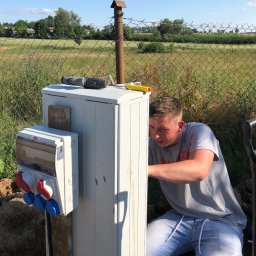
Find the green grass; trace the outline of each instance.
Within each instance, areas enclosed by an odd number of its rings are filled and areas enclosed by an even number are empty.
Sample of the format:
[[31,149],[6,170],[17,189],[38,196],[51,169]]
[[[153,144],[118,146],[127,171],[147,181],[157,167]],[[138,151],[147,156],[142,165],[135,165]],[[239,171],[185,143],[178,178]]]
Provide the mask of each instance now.
[[[181,99],[184,105],[186,121],[200,121],[209,124],[215,132],[221,143],[231,177],[235,183],[250,175],[249,160],[244,150],[242,136],[242,124],[245,120],[256,116],[255,104],[256,100],[256,45],[238,45],[186,44],[171,43],[172,51],[168,53],[138,53],[138,42],[124,42],[125,82],[138,81],[153,88],[152,100],[159,94],[171,94]],[[1,117],[0,134],[0,177],[13,175],[16,170],[16,165],[14,148],[15,144],[15,133],[21,128],[41,122],[42,117],[41,108],[41,89],[51,83],[59,83],[61,76],[66,75],[101,77],[111,74],[115,79],[115,58],[114,41],[104,41],[84,40],[80,46],[72,40],[7,39],[0,38],[0,113]],[[171,45],[165,42],[165,46]]]
[[36,124],[32,121],[27,121],[27,122],[23,120],[13,118],[6,114],[2,113],[1,112],[0,134],[0,178],[7,178],[5,177],[13,178],[14,173],[17,171],[17,164],[15,158],[15,136],[18,131],[24,127],[28,127],[34,124]]

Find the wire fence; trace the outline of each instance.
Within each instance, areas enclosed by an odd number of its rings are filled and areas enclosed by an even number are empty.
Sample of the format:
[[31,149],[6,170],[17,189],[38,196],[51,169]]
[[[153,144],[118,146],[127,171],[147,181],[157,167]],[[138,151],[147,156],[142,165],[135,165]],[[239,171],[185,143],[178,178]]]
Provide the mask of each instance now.
[[[159,23],[155,22],[141,21],[136,21],[132,19],[125,19],[128,26],[138,28],[139,32],[150,28],[153,35],[154,42],[141,42],[137,43],[137,50],[136,54],[131,50],[136,48],[134,41],[125,41],[125,64],[126,76],[128,80],[137,80],[147,84],[151,85],[156,93],[167,94],[171,94],[180,98],[185,106],[185,114],[187,120],[195,120],[202,121],[212,126],[223,140],[233,146],[238,142],[233,138],[238,136],[242,137],[241,124],[247,118],[256,116],[256,58],[256,26],[248,25],[229,25],[203,24],[199,25],[191,24],[184,24],[183,29],[194,33],[185,33],[165,35],[160,37],[158,32],[155,28],[159,27]],[[175,28],[178,24],[171,24]],[[230,136],[233,141],[228,142]],[[161,53],[158,48],[161,48]]]
[[[256,115],[256,26],[252,25],[208,24],[182,24],[178,23],[166,24],[158,22],[140,21],[124,17],[124,68],[125,82],[131,82],[138,81],[145,85],[151,86],[153,90],[152,99],[159,94],[171,94],[181,99],[185,109],[185,121],[201,121],[210,125],[223,143],[228,152],[237,152],[236,156],[239,160],[241,153],[241,148],[242,128],[242,122]],[[112,18],[108,27],[109,33],[102,35],[100,39],[87,39],[78,44],[72,40],[39,39],[29,38],[0,38],[0,113],[1,117],[0,132],[0,177],[1,170],[14,167],[14,146],[14,139],[16,132],[24,126],[40,123],[42,119],[41,104],[41,89],[49,84],[59,83],[62,75],[76,76],[99,77],[105,78],[110,74],[116,82],[116,69],[115,40],[111,38],[114,27]]]

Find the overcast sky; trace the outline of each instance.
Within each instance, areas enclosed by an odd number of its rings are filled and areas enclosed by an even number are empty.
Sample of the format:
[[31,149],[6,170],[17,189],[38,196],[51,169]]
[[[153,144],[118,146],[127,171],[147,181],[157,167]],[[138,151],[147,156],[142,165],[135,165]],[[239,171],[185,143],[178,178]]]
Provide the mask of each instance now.
[[[256,25],[256,0],[170,0],[124,0],[127,6],[124,10],[124,17],[136,20],[157,21],[166,18],[171,20],[183,18],[185,22],[197,24],[208,23],[241,25],[243,24]],[[106,0],[30,0],[5,0],[1,1],[0,18],[0,23],[7,22],[15,22],[20,19],[28,21],[36,21],[45,18],[49,15],[54,15],[54,11],[60,7],[68,11],[72,11],[80,17],[83,25],[92,25],[96,27],[102,27],[109,24],[113,15],[113,9],[110,8],[112,1]]]

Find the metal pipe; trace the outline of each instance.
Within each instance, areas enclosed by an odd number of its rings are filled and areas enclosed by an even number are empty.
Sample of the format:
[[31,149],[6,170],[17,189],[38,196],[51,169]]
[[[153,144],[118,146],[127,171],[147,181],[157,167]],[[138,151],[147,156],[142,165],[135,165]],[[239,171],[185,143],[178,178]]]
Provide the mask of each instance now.
[[111,6],[111,8],[114,8],[115,31],[115,41],[116,61],[116,75],[117,83],[120,84],[124,83],[125,79],[124,78],[124,58],[123,39],[123,16],[122,7],[126,7],[125,3],[122,1],[114,1]]

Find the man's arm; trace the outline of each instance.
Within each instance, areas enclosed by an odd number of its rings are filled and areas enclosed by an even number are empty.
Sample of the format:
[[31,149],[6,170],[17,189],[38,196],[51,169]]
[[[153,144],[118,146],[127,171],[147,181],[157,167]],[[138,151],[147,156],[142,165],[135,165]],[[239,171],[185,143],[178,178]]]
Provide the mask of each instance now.
[[148,176],[164,180],[171,182],[180,184],[181,183],[189,183],[195,181],[201,181],[207,176],[213,162],[214,157],[214,153],[210,150],[204,149],[199,149],[201,150],[196,150],[191,153],[188,160],[181,161],[172,163],[152,165],[149,165],[148,170]]

